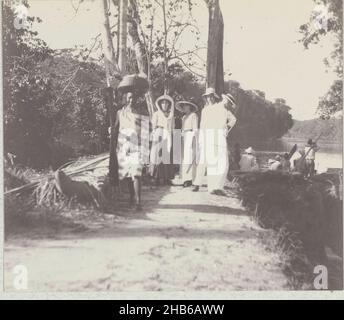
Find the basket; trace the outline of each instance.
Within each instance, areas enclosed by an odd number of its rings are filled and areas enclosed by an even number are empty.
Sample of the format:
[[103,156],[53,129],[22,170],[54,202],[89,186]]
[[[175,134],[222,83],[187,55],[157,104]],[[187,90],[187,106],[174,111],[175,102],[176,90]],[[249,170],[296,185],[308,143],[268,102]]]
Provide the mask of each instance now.
[[149,85],[148,86],[148,81],[144,78],[136,74],[131,74],[133,75],[128,75],[124,76],[122,80],[119,84],[117,88],[121,93],[126,93],[133,90],[137,90],[144,93],[147,92]]

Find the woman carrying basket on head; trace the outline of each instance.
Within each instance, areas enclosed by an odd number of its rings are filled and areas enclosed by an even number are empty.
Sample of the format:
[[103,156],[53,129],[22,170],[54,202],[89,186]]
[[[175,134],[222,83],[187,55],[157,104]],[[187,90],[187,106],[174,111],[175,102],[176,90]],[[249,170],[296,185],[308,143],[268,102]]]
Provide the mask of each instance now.
[[149,117],[145,115],[144,106],[139,102],[139,98],[144,92],[141,85],[145,86],[145,79],[141,78],[136,75],[129,75],[124,77],[118,86],[118,91],[123,94],[126,94],[126,103],[117,113],[115,128],[118,132],[117,147],[118,173],[120,180],[127,180],[130,194],[130,204],[135,206],[137,211],[142,210],[141,201],[141,183],[142,172],[144,164],[148,162],[149,148]]

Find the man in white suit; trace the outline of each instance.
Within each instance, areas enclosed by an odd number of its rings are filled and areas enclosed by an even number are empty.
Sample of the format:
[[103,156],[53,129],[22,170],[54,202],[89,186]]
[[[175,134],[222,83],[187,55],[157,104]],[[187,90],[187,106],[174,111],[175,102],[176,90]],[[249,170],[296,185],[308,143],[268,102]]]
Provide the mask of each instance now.
[[222,95],[222,101],[213,88],[208,88],[203,96],[206,102],[201,114],[200,130],[199,134],[197,170],[193,191],[198,192],[206,172],[207,174],[207,180],[208,190],[211,194],[224,195],[223,189],[226,181],[229,164],[227,142],[227,135],[236,122],[236,118],[233,113],[229,110],[229,107],[236,108],[234,97],[229,94]]

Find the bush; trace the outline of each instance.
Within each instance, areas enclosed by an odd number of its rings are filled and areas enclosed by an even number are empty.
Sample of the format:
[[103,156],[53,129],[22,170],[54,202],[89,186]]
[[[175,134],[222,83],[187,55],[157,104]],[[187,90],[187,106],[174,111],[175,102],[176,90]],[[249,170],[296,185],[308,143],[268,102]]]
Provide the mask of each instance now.
[[[343,247],[342,212],[342,201],[339,196],[339,180],[337,174],[326,174],[318,175],[309,181],[300,175],[293,175],[276,172],[256,172],[243,174],[238,180],[238,196],[242,199],[243,205],[249,209],[255,217],[260,226],[273,229],[280,232],[283,228],[285,237],[284,242],[288,243],[287,248],[298,247],[294,251],[293,265],[301,269],[299,256],[306,256],[307,259],[301,259],[305,265],[302,269],[313,270],[312,266],[319,264],[330,265],[325,250],[327,246],[342,258]],[[338,283],[332,285],[337,288]]]

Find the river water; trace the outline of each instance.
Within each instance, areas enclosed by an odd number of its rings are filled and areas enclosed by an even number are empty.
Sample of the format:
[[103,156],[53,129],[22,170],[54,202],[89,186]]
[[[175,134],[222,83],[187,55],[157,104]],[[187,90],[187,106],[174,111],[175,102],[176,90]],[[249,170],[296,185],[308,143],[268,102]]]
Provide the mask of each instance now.
[[[343,168],[342,159],[342,144],[329,141],[318,141],[319,150],[316,154],[315,164],[315,168],[318,173],[326,172],[328,168]],[[299,149],[303,149],[307,141],[303,140],[291,139],[282,138],[277,140],[271,141],[266,141],[254,143],[253,142],[252,146],[255,150],[259,151],[274,152],[289,152],[296,143]]]

